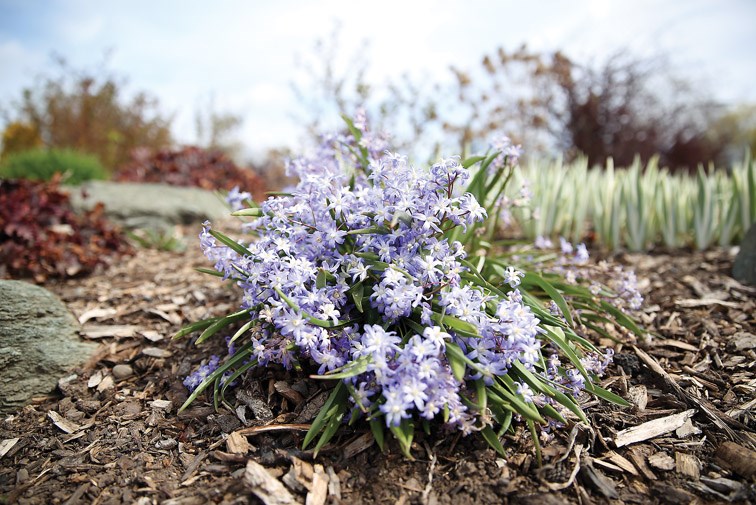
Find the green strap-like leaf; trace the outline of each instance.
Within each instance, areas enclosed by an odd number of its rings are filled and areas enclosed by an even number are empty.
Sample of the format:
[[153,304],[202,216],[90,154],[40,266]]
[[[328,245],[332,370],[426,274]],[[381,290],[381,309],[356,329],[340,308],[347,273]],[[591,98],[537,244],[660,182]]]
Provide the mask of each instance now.
[[363,307],[363,303],[364,285],[362,281],[361,281],[356,284],[350,288],[350,293],[351,291],[353,301],[358,311],[362,313],[364,312]]
[[414,460],[410,452],[411,446],[414,436],[414,425],[409,419],[403,419],[399,426],[392,426],[390,429],[394,436],[397,440],[404,455],[410,460]]
[[493,430],[490,426],[486,426],[481,430],[481,434],[488,444],[492,448],[501,456],[504,457],[506,454],[497,434]]
[[458,345],[451,342],[446,342],[446,355],[455,379],[460,382],[464,379],[466,367],[464,358],[464,354]]
[[631,405],[627,401],[615,394],[590,382],[586,381],[585,389],[596,396],[605,400],[616,404],[622,406],[627,407]]
[[245,247],[224,234],[216,230],[211,229],[210,234],[223,244],[242,256],[251,256],[250,251]]
[[326,424],[330,418],[329,416],[334,415],[335,411],[331,411],[334,405],[345,401],[348,392],[346,387],[342,381],[339,381],[333,389],[325,403],[321,408],[319,413],[314,420],[303,441],[302,446],[304,450],[320,432],[325,428]]
[[225,327],[242,320],[248,317],[250,312],[249,308],[241,311],[228,315],[217,320],[211,325],[204,330],[195,343],[200,344]]
[[252,354],[252,345],[250,342],[240,349],[230,358],[204,379],[196,389],[191,394],[180,408],[178,412],[180,413],[186,408],[201,394],[212,384],[219,379],[229,370],[242,362]]
[[531,285],[535,285],[542,289],[557,305],[561,311],[570,326],[574,326],[574,324],[569,307],[566,301],[559,291],[552,286],[549,282],[534,272],[527,272],[522,280],[522,284],[526,286]]
[[194,270],[198,272],[218,277],[222,277],[225,275],[221,272],[216,271],[218,270],[202,267],[195,267]]
[[231,213],[232,216],[241,217],[261,217],[265,214],[262,209],[258,207],[248,208],[238,210]]
[[186,326],[177,332],[173,337],[173,339],[178,339],[183,337],[196,331],[204,330],[216,322],[221,318],[215,317],[212,318],[210,318],[196,322]]
[[371,360],[370,356],[366,355],[361,357],[356,360],[349,363],[340,369],[334,370],[333,373],[328,373],[324,375],[312,375],[309,377],[316,379],[322,379],[329,380],[350,378],[365,373]]

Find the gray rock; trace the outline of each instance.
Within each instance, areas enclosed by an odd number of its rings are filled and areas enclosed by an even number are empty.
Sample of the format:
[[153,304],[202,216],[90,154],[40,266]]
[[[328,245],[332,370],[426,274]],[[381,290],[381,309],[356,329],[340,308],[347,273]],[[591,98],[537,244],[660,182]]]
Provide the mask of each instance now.
[[743,240],[740,246],[740,250],[735,259],[733,267],[733,277],[740,282],[746,284],[756,285],[756,223],[753,223]]
[[57,297],[43,288],[22,281],[0,280],[0,387],[0,415],[14,411],[35,395],[48,393],[54,389],[59,379],[70,372],[73,368],[84,363],[96,348],[97,344],[82,342],[78,336],[78,322]]
[[112,373],[114,377],[118,380],[122,380],[129,377],[133,374],[133,370],[131,366],[124,364],[118,364],[113,367]]
[[77,187],[67,187],[73,208],[78,212],[90,209],[100,202],[104,204],[107,217],[126,228],[133,229],[143,229],[166,230],[177,224],[188,224],[224,218],[230,214],[229,208],[220,197],[212,192],[198,188],[180,187],[154,183],[125,183],[106,181],[92,181]]

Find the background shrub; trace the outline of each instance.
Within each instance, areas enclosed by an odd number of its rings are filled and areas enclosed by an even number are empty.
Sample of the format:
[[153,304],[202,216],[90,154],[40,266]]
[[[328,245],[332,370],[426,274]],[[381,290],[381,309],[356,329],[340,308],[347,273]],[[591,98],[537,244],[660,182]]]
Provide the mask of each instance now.
[[170,118],[164,115],[155,99],[145,92],[128,92],[125,80],[111,72],[103,62],[94,69],[73,68],[62,58],[58,57],[50,69],[30,86],[22,90],[20,99],[0,105],[0,111],[11,122],[3,135],[2,157],[25,150],[32,144],[40,143],[47,148],[72,149],[94,155],[109,171],[127,161],[132,150],[139,147],[161,148],[171,145]]
[[165,149],[152,154],[146,150],[136,150],[132,155],[132,161],[119,169],[114,176],[116,181],[137,182],[160,182],[180,186],[192,186],[212,190],[230,190],[235,187],[251,193],[256,201],[263,200],[265,191],[264,180],[251,169],[237,166],[229,157],[220,151],[203,149],[198,147],[186,147],[179,149]]
[[107,173],[96,157],[69,150],[47,149],[38,149],[9,155],[5,161],[0,165],[0,177],[8,179],[25,179],[39,181],[49,181],[57,174],[61,174],[61,182],[75,185],[93,179],[107,179]]
[[111,258],[130,253],[131,249],[121,232],[105,220],[101,204],[85,214],[78,215],[73,212],[67,194],[58,190],[58,178],[50,182],[37,182],[25,180],[0,180],[0,277],[32,277],[37,281],[42,281],[49,277],[71,277],[89,273],[99,265],[108,263]]

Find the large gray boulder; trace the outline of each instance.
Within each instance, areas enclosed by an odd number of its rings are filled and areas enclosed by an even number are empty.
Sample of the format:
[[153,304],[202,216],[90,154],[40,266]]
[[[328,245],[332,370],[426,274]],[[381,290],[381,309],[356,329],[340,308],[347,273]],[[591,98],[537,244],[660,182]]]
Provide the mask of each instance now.
[[88,210],[95,206],[98,201],[105,205],[105,212],[108,218],[126,228],[132,229],[136,228],[162,230],[168,229],[177,224],[189,224],[228,217],[230,210],[220,197],[212,192],[198,188],[180,187],[155,183],[131,183],[104,181],[92,181],[77,187],[68,188],[72,205],[76,211]]
[[77,334],[79,326],[75,318],[57,297],[45,289],[22,281],[0,280],[0,415],[14,411],[35,395],[49,393],[55,388],[58,380],[83,363],[92,355],[98,345],[81,341]]
[[735,259],[733,267],[733,277],[741,283],[756,285],[756,223],[753,223],[743,240],[740,246],[740,250]]

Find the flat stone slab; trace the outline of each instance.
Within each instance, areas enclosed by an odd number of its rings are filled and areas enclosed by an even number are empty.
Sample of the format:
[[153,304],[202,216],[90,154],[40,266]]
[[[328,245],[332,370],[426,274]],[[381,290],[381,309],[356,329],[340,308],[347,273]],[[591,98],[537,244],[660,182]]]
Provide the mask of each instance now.
[[740,282],[746,284],[756,285],[756,223],[753,223],[740,245],[740,250],[735,259],[733,267],[733,277]]
[[105,213],[109,219],[129,229],[145,228],[152,229],[166,229],[178,224],[200,223],[206,220],[216,220],[228,217],[231,211],[222,198],[210,191],[198,188],[174,186],[156,183],[134,183],[103,181],[91,181],[80,186],[67,188],[73,208],[79,212],[93,208],[99,201],[105,205]]
[[67,375],[76,367],[86,362],[98,345],[82,341],[78,335],[79,324],[67,308],[55,295],[40,287],[26,282],[10,280],[0,280],[0,371],[0,415],[15,411],[35,395],[46,394],[55,389],[59,379]]

